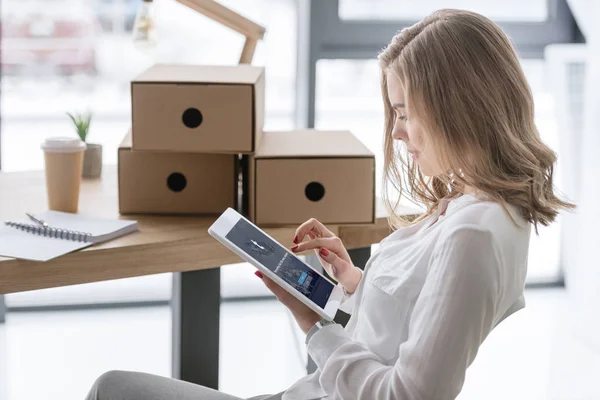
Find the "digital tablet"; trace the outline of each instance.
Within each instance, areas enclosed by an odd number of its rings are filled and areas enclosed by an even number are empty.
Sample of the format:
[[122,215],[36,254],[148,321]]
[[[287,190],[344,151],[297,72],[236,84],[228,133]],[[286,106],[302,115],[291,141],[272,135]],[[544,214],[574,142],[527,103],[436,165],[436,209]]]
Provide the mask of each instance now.
[[277,283],[325,319],[333,320],[340,305],[343,295],[341,287],[336,285],[316,270],[301,260],[287,248],[276,241],[270,236],[232,208],[228,208],[211,226],[208,230],[209,234],[242,258],[256,267],[264,274]]

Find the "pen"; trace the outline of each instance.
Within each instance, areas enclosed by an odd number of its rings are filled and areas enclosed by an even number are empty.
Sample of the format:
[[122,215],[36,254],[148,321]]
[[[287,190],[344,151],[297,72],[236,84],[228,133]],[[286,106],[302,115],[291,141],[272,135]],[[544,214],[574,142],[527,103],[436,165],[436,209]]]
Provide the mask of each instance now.
[[35,217],[35,216],[29,213],[26,213],[26,214],[30,219],[46,228],[48,227],[48,224],[44,221]]

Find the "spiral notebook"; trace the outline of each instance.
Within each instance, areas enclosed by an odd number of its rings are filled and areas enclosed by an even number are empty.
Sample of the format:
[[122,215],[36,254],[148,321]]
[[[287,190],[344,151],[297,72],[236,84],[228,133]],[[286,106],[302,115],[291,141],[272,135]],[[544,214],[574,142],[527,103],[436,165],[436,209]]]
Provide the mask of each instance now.
[[100,219],[81,215],[52,211],[47,211],[35,216],[49,225],[45,227],[37,224],[30,219],[7,221],[0,228],[0,256],[37,261],[47,261],[65,254],[125,235],[138,229],[137,221]]

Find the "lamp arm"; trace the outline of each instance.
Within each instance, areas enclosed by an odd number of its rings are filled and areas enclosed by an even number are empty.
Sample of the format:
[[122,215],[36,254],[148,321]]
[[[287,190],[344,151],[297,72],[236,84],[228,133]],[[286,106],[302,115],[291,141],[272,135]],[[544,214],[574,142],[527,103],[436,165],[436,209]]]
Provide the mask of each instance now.
[[266,29],[262,26],[257,24],[214,0],[175,0],[178,2],[187,6],[197,12],[204,15],[213,20],[245,36],[246,40],[239,60],[240,64],[245,63],[251,64],[258,40],[263,39]]

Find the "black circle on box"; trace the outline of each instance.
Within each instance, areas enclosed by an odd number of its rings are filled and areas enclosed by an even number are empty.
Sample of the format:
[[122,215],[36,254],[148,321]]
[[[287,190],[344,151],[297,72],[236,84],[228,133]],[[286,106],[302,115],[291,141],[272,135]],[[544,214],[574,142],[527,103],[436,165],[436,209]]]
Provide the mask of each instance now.
[[182,114],[182,120],[185,126],[189,128],[196,128],[201,125],[203,121],[203,117],[201,112],[195,108],[189,108]]
[[178,172],[173,172],[175,173],[170,174],[168,178],[167,179],[167,185],[170,190],[174,192],[180,192],[184,190],[187,185],[187,180],[183,174]]
[[311,201],[316,202],[320,200],[324,197],[325,193],[325,189],[323,185],[321,183],[317,182],[311,182],[306,186],[305,190],[305,194],[307,198]]

